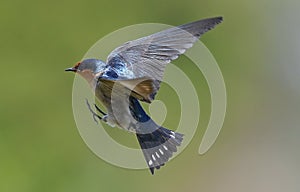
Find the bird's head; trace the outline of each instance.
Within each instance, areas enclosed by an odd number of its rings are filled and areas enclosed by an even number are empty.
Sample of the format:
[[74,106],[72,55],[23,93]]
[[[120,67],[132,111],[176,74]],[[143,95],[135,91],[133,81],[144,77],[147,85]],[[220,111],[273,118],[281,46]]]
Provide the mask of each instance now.
[[77,63],[74,67],[65,69],[65,71],[69,71],[74,72],[80,75],[84,78],[89,82],[91,82],[94,78],[102,73],[104,69],[106,64],[102,61],[97,59],[86,59],[82,61]]

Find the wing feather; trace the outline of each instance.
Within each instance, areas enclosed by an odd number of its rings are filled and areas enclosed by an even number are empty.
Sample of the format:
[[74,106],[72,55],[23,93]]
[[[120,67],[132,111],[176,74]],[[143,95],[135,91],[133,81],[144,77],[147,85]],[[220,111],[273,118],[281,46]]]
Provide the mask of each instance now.
[[[191,48],[201,35],[213,28],[222,21],[222,17],[216,17],[201,20],[176,27],[170,28],[154,34],[125,43],[111,52],[107,59],[107,71],[113,71],[118,75],[118,79],[129,79],[146,77],[154,80],[160,82],[162,81],[165,68],[167,64],[176,59],[188,49]],[[157,86],[157,89],[153,89],[157,91],[160,86]]]

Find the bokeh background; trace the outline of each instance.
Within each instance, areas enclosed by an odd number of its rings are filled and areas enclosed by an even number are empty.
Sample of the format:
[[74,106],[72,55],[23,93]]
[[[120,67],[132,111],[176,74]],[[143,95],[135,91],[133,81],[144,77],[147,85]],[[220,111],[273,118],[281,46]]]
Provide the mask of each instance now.
[[[282,191],[295,192],[300,190],[300,139],[300,101],[300,65],[298,60],[300,47],[300,12],[300,2],[292,0],[281,1],[277,0],[249,1],[228,0],[220,1],[171,0],[135,1],[71,1],[1,0],[0,5],[0,53],[1,57],[0,142],[0,191],[7,192],[20,191],[24,192],[111,191],[200,191],[215,192],[219,191],[238,192]],[[80,137],[73,118],[72,109],[72,91],[73,75],[62,71],[81,59],[85,53],[98,39],[111,32],[127,25],[150,22],[177,25],[202,18],[223,15],[225,21],[214,30],[203,36],[202,40],[214,55],[218,62],[226,83],[228,98],[228,106],[224,126],[214,146],[203,156],[198,155],[198,148],[209,119],[210,109],[210,98],[207,85],[201,73],[191,66],[180,65],[186,58],[179,59],[175,63],[188,73],[193,81],[198,83],[197,89],[201,106],[201,116],[198,130],[191,143],[178,157],[167,164],[153,176],[146,170],[129,170],[113,166],[100,159],[91,152]],[[166,102],[168,113],[164,126],[173,128],[179,120],[175,118],[178,111],[172,108],[172,102],[178,101],[176,97],[167,101],[169,88],[165,86],[158,95],[160,99]],[[117,139],[124,140],[134,138],[128,136],[124,137],[117,131],[106,129]],[[133,146],[137,146],[136,141],[127,141]]]

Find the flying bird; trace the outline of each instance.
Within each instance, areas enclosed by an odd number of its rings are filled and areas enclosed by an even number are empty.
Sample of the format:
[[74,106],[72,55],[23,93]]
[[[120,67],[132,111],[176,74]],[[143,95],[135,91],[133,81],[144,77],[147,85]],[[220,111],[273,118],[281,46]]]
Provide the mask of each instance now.
[[95,109],[103,115],[101,116],[92,110],[90,105],[87,100],[88,109],[92,112],[94,118],[98,118],[111,126],[117,126],[122,129],[135,133],[138,141],[143,153],[147,164],[152,174],[154,174],[154,170],[158,169],[166,163],[181,144],[183,139],[183,134],[167,129],[156,124],[146,113],[139,102],[144,102],[151,103],[154,99],[160,87],[166,65],[176,59],[194,44],[203,34],[222,22],[222,17],[216,17],[201,20],[168,29],[131,41],[125,43],[111,52],[105,62],[99,59],[95,58],[86,59],[77,63],[74,67],[64,70],[75,72],[84,78],[89,84],[93,90],[96,97],[103,105],[106,109],[107,113],[103,112],[95,103]]

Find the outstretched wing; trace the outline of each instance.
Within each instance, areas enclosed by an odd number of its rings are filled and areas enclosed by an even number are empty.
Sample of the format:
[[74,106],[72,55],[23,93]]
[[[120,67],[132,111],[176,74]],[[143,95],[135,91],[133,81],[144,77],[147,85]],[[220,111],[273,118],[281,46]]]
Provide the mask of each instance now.
[[[151,102],[159,89],[160,82],[162,81],[165,68],[167,64],[176,59],[188,49],[191,48],[201,35],[210,30],[222,21],[222,17],[215,17],[201,20],[168,29],[139,39],[127,42],[111,52],[107,59],[107,64],[105,72],[102,77],[103,78],[113,79],[117,81],[126,79],[128,80],[142,78],[147,78],[152,79],[154,88],[152,93],[146,98],[143,99]],[[140,95],[144,95],[141,92]]]
[[107,59],[107,64],[110,69],[117,73],[118,77],[124,79],[128,79],[146,77],[160,81],[162,80],[164,71],[166,65],[177,58],[193,45],[197,41],[200,36],[211,29],[222,21],[222,17],[218,17],[214,18],[210,18],[197,21],[168,29],[139,39],[127,42],[111,52]]

